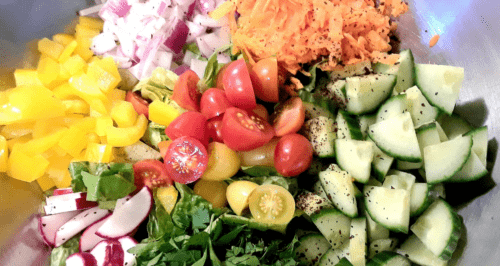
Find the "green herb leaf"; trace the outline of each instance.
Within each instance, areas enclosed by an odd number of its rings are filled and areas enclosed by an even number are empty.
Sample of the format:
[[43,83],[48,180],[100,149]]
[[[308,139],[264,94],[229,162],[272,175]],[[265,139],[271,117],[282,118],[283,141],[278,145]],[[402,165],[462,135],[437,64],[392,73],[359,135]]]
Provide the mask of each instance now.
[[315,89],[316,85],[317,71],[318,66],[323,63],[327,61],[327,59],[326,59],[319,62],[314,65],[309,69],[310,77],[310,82],[306,85],[304,86],[303,90],[305,90],[309,92],[311,92]]
[[245,174],[255,177],[270,176],[279,176],[279,174],[276,169],[272,166],[269,166],[257,165],[255,166],[242,166],[241,169]]
[[189,43],[184,45],[183,50],[184,54],[187,51],[189,51],[201,57],[201,53],[196,43],[197,42],[192,42],[194,43]]
[[165,126],[152,122],[150,122],[147,128],[145,133],[141,139],[142,141],[148,145],[157,149],[158,149],[158,143],[162,141],[167,140],[169,139],[165,133]]
[[116,202],[118,201],[114,200],[109,200],[111,201],[101,201],[97,203],[100,205],[98,205],[100,209],[114,210],[115,206],[116,208]]
[[159,201],[155,197],[155,204],[150,213],[147,225],[148,236],[155,239],[159,239],[166,236],[171,236],[176,229],[173,224],[171,216],[167,212]]
[[66,259],[71,255],[75,253],[79,252],[79,242],[81,235],[79,234],[70,239],[62,245],[58,247],[53,249],[50,256],[50,266],[66,266]]

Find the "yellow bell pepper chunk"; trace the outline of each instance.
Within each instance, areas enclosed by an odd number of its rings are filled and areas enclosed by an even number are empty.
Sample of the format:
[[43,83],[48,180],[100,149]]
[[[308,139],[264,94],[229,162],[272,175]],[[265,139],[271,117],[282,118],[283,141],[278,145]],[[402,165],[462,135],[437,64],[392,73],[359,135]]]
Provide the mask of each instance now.
[[156,100],[149,104],[149,119],[152,121],[162,125],[167,126],[176,118],[181,114],[173,107],[169,105],[168,104],[158,100]]
[[121,77],[119,73],[118,68],[116,63],[112,57],[106,57],[97,62],[104,70],[112,74],[117,78],[121,80]]
[[33,132],[34,122],[25,122],[23,123],[16,123],[8,125],[5,125],[0,132],[0,134],[4,136],[6,139],[10,139],[19,137],[30,134]]
[[46,174],[41,177],[37,179],[36,180],[40,187],[42,191],[46,191],[50,189],[55,186],[55,184],[53,180]]
[[42,82],[39,80],[37,70],[23,69],[16,69],[14,72],[14,77],[16,82],[16,86],[29,85],[34,85],[43,86]]
[[79,18],[79,25],[81,25],[88,28],[100,31],[104,28],[103,27],[104,22],[100,19],[91,17],[81,16]]
[[122,147],[131,145],[139,141],[146,131],[148,124],[148,120],[145,116],[141,114],[138,118],[134,126],[125,128],[118,128],[114,127],[108,128],[106,133],[107,137],[107,143],[114,147]]
[[79,157],[83,149],[87,146],[88,142],[87,134],[91,132],[95,131],[96,120],[95,118],[87,117],[76,123],[69,128],[59,142],[58,145],[69,154],[74,157]]
[[64,62],[62,63],[62,67],[68,71],[72,76],[83,72],[86,71],[86,66],[87,66],[86,62],[81,56],[77,54],[70,57]]
[[79,74],[81,75],[74,76],[69,80],[69,84],[75,88],[79,92],[79,96],[85,100],[92,106],[90,99],[98,99],[102,101],[106,101],[107,103],[107,98],[99,88],[95,80],[91,78],[86,74]]
[[76,96],[78,96],[78,92],[70,85],[66,81],[66,83],[60,85],[53,89],[54,96],[62,100],[80,98]]
[[56,145],[55,146],[51,148],[51,149],[57,157],[58,156],[63,156],[67,155],[67,152],[60,147],[61,146]]
[[17,144],[22,144],[27,142],[31,140],[32,140],[32,136],[30,133],[29,135],[25,135],[17,138],[12,138],[14,139],[7,140],[7,145],[10,151],[12,151],[13,147]]
[[130,102],[124,101],[122,101],[118,103],[111,109],[111,114],[110,112],[111,117],[116,123],[119,127],[124,128],[133,126],[135,124],[138,115],[133,106]]
[[100,135],[99,137],[96,133],[92,132],[87,134],[87,138],[88,144],[94,143],[96,144],[100,144]]
[[53,35],[52,40],[61,44],[64,46],[66,46],[70,43],[75,40],[74,36],[73,36],[69,34],[60,33],[58,34]]
[[33,131],[32,135],[34,139],[42,138],[67,127],[64,117],[57,117],[53,118],[47,119],[42,119],[36,120],[36,121],[33,127]]
[[78,44],[75,39],[65,46],[65,47],[63,51],[58,58],[58,60],[61,64],[62,63],[69,59],[76,48]]
[[[60,64],[60,71],[58,76],[55,81],[59,81],[61,84],[66,83],[67,83],[68,79],[71,78],[71,75],[68,70],[61,66]],[[52,89],[56,87],[60,85],[59,83],[57,86],[56,86],[52,83],[56,83],[54,82],[53,81],[50,85],[51,90]]]
[[107,163],[111,161],[112,157],[112,146],[104,144],[90,143],[89,143],[86,150],[85,158],[87,161],[99,163]]
[[45,85],[47,86],[52,82],[56,80],[59,75],[60,71],[60,66],[58,62],[53,59],[49,57],[45,57],[39,61],[37,69],[37,76],[40,81]]
[[107,116],[104,116],[96,118],[96,126],[95,133],[99,136],[101,137],[106,136],[107,128],[112,127],[113,127],[113,121],[111,117]]
[[90,112],[90,108],[88,103],[83,100],[79,99],[74,99],[76,100],[63,100],[62,102],[63,104],[66,108],[66,114],[83,114],[88,115]]
[[102,29],[93,29],[81,24],[77,24],[75,28],[75,37],[77,40],[81,38],[92,38],[100,34],[100,30]]
[[88,61],[89,64],[95,62],[99,61],[100,60],[99,56],[92,56]]
[[31,140],[23,144],[17,144],[18,149],[28,156],[34,156],[38,154],[42,154],[50,149],[54,146],[58,144],[59,141],[64,135],[68,129],[62,128],[53,133],[50,134],[43,137]]
[[13,148],[8,160],[8,167],[10,175],[14,178],[23,181],[27,182],[31,182],[39,178],[44,174],[46,170],[49,165],[49,161],[39,154],[33,156],[29,156],[22,151],[17,144]]
[[87,75],[94,79],[98,85],[101,90],[106,94],[110,93],[117,86],[121,80],[117,78],[111,73],[107,71],[100,66],[97,61],[89,64],[87,70]]
[[47,55],[51,58],[55,60],[58,60],[64,49],[64,46],[59,43],[56,42],[48,39],[49,38],[44,38],[38,42],[38,50],[42,53]]
[[4,136],[0,135],[0,172],[6,172],[8,168],[8,148],[6,139]]
[[170,186],[166,187],[161,187],[157,189],[157,196],[160,202],[168,213],[170,214],[175,206],[178,196],[178,192],[175,188],[174,186]]
[[76,41],[77,39],[78,44],[76,48],[75,49],[74,53],[80,56],[86,61],[90,59],[93,55],[93,53],[90,49],[90,48],[92,44],[92,40],[94,36],[87,37],[83,36],[77,36]]
[[111,106],[113,106],[122,101],[125,101],[126,95],[127,92],[123,90],[116,88],[115,88],[108,94],[108,98],[111,103]]
[[66,155],[64,156],[53,156],[48,159],[50,163],[47,169],[47,175],[52,179],[56,186],[56,187],[60,188],[69,187],[71,184],[71,177],[68,170],[68,166],[73,159],[72,156]]

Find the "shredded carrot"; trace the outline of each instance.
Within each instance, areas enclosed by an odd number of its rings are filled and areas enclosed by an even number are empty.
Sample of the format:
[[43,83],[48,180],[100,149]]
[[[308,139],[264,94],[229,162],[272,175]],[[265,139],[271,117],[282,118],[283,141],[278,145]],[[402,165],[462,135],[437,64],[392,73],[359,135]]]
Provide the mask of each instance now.
[[380,0],[377,6],[374,0],[234,0],[235,10],[241,15],[237,20],[233,19],[229,20],[233,43],[235,47],[233,52],[244,51],[255,61],[272,56],[277,56],[278,60],[283,67],[293,74],[302,69],[303,64],[329,59],[320,66],[323,70],[329,70],[367,60],[392,64],[397,61],[399,55],[390,55],[386,54],[392,49],[389,43],[391,33],[396,29],[397,25],[391,21],[391,17],[397,17],[408,11],[408,5],[400,0]]
[[436,45],[440,38],[440,35],[436,35],[438,34],[434,35],[430,40],[429,43],[429,47],[431,48]]

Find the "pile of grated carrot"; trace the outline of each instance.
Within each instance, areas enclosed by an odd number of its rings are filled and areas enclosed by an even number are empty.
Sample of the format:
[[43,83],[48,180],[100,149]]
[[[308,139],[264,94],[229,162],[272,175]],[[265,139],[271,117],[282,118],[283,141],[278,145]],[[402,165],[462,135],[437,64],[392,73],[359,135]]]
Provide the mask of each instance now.
[[233,12],[228,13],[234,49],[244,51],[253,61],[277,55],[278,60],[283,67],[293,74],[302,69],[303,64],[329,59],[320,66],[323,70],[341,69],[344,65],[349,65],[368,60],[390,64],[394,64],[400,56],[396,54],[387,54],[391,49],[389,42],[391,33],[398,26],[390,20],[407,12],[409,6],[400,0],[380,0],[377,6],[373,0],[232,0],[233,8],[240,16],[236,21]]

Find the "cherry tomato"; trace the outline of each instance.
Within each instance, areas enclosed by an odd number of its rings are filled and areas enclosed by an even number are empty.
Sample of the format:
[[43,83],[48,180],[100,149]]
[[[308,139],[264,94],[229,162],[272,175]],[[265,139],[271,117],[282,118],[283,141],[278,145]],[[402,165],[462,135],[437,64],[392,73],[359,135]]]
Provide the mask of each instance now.
[[207,130],[207,120],[205,116],[198,112],[190,111],[182,114],[172,121],[169,125],[165,130],[166,135],[172,140],[174,140],[182,136],[189,136],[197,139],[202,142],[205,146],[208,144],[209,138]]
[[221,131],[222,125],[223,116],[218,116],[208,120],[207,125],[207,130],[210,141],[214,141],[218,142],[223,143],[222,135]]
[[224,113],[227,108],[232,107],[231,103],[230,103],[225,94],[224,90],[219,89],[215,88],[210,88],[203,93],[200,102],[201,113],[209,119],[220,115]]
[[193,188],[193,192],[211,203],[213,207],[220,208],[224,208],[227,204],[227,200],[226,193],[228,185],[225,181],[214,181],[210,180],[200,179],[195,184]]
[[208,155],[205,146],[198,140],[192,137],[184,136],[172,141],[168,148],[164,160],[168,176],[174,181],[179,183],[186,184],[191,183],[199,179],[203,174],[207,166],[208,160]]
[[161,187],[166,186],[170,186],[174,183],[169,177],[166,170],[165,166],[161,161],[150,159],[146,159],[148,160],[143,160],[136,163],[133,166],[135,182],[136,186],[139,188],[145,185],[151,188]]
[[209,155],[209,158],[206,170],[203,175],[201,179],[216,181],[221,181],[230,178],[236,174],[240,168],[240,159],[237,153],[229,148],[225,144],[217,142],[213,142],[208,145],[207,151]]
[[142,114],[148,117],[149,111],[149,102],[147,101],[143,98],[137,93],[136,92],[128,91],[126,95],[126,96],[125,100],[131,103],[134,108],[134,109],[138,114]]
[[274,165],[277,171],[282,175],[287,177],[299,175],[310,167],[312,161],[313,153],[312,144],[303,136],[295,133],[283,136],[279,141],[275,149],[274,161]]
[[223,84],[226,95],[230,103],[234,106],[247,110],[252,110],[256,105],[256,101],[251,79],[246,63],[243,59],[239,59],[230,63],[226,69],[223,74]]
[[262,104],[257,104],[257,105],[252,111],[256,114],[258,115],[262,118],[267,121],[269,120],[269,114],[265,106],[261,105]]
[[295,210],[295,200],[289,191],[281,186],[270,184],[265,184],[254,189],[251,193],[248,200],[249,202],[249,207],[253,218],[262,223],[275,224],[287,224],[293,218]]
[[246,151],[254,149],[263,145],[270,141],[274,135],[274,130],[269,123],[251,111],[247,111],[234,107],[232,107],[227,109],[223,117],[221,133],[225,144],[234,151]]
[[220,68],[217,74],[216,81],[216,88],[224,90],[223,81],[223,75],[225,71],[229,65],[229,63],[226,64]]
[[302,100],[298,97],[293,97],[288,100],[277,107],[271,116],[270,120],[273,126],[277,136],[283,136],[288,134],[297,132],[302,126],[304,122],[305,116],[305,109],[303,105]]
[[251,69],[250,74],[254,90],[256,97],[264,101],[269,102],[279,102],[278,70],[277,60],[274,56],[269,58],[263,59],[254,64]]
[[162,141],[157,144],[159,150],[162,157],[163,158],[164,158],[169,145],[171,144],[172,140],[164,140],[166,141]]
[[274,166],[274,156],[275,148],[278,142],[279,138],[274,138],[270,141],[262,146],[249,151],[239,152],[239,156],[241,160],[241,165],[246,166],[254,166],[258,165],[265,166]]
[[180,106],[185,109],[191,111],[199,111],[200,109],[199,103],[201,96],[197,89],[197,83],[199,82],[199,78],[195,72],[191,70],[187,70],[187,71],[180,75],[179,78],[174,87],[173,94],[170,98],[173,100]]
[[260,186],[254,182],[243,180],[239,180],[233,182],[227,187],[226,194],[227,199],[230,206],[233,211],[238,215],[246,214],[249,205],[249,201],[248,199],[253,190]]

